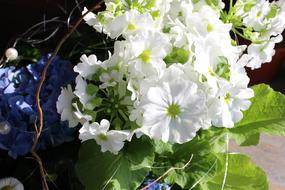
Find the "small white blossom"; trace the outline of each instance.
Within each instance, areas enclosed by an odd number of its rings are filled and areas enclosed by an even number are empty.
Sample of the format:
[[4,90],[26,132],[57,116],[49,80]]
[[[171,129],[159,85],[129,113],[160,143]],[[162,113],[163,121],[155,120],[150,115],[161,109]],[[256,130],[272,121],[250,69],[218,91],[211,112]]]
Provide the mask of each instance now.
[[266,63],[271,61],[272,59],[272,57],[275,53],[275,49],[274,51],[275,44],[283,40],[281,35],[277,35],[279,36],[270,39],[270,40],[260,44],[256,44],[252,43],[248,48],[248,56],[251,58],[246,66],[251,68],[254,69],[260,68],[263,63]]
[[24,187],[22,183],[17,179],[12,177],[7,177],[9,178],[4,178],[0,179],[0,189],[3,190],[1,189],[6,190],[4,189],[11,190],[24,190]]
[[88,78],[94,74],[95,74],[98,68],[102,67],[102,62],[98,60],[96,55],[89,55],[88,58],[85,54],[80,57],[81,62],[77,64],[74,68],[74,71],[80,74],[83,78],[87,79]]
[[138,34],[136,33],[141,32],[149,30],[155,30],[155,24],[150,14],[148,13],[141,14],[136,10],[131,10],[127,11],[122,15],[116,18],[109,24],[106,27],[110,34],[110,37],[114,39],[122,35],[126,38],[127,36]]
[[60,96],[59,95],[58,100],[56,103],[57,110],[60,115],[61,113],[61,121],[68,121],[69,125],[69,127],[73,128],[73,127],[77,126],[78,122],[78,118],[76,117],[74,113],[74,109],[72,105],[72,101],[75,96],[74,95],[70,84],[69,86],[68,84],[67,88],[62,88]]
[[90,122],[86,122],[80,130],[79,133],[80,133],[79,137],[82,141],[86,141],[91,139],[95,140],[97,144],[101,146],[101,151],[104,152],[109,151],[114,154],[118,154],[118,152],[122,149],[124,145],[124,141],[128,140],[130,137],[129,138],[130,132],[128,131],[123,131],[111,130],[109,131],[110,124],[108,120],[104,119],[102,120],[101,120],[100,124],[96,122],[91,124],[88,123]]
[[259,31],[266,28],[267,23],[268,21],[266,17],[269,14],[270,10],[270,5],[269,1],[258,1],[250,10],[247,14],[247,16],[243,18],[243,21],[246,26],[254,28],[254,30]]
[[166,66],[163,59],[171,50],[171,46],[167,38],[164,34],[156,32],[143,32],[145,33],[140,33],[135,36],[128,39],[129,46],[126,47],[128,51],[130,56],[130,60],[128,62],[130,75],[135,77],[140,78],[147,76],[155,75],[159,74],[161,70],[163,70]]
[[95,30],[96,29],[99,33],[100,32],[104,31],[102,24],[97,20],[97,16],[93,13],[91,12],[87,13],[88,11],[88,10],[85,6],[84,9],[82,13],[82,15],[86,14],[84,18],[85,22],[90,26],[93,26]]
[[86,91],[87,85],[87,83],[79,74],[76,78],[76,85],[74,93],[79,99],[82,104],[82,105],[86,105],[93,97],[93,96],[88,95]]
[[223,83],[225,84],[220,84],[220,88],[216,98],[215,99],[211,104],[209,108],[209,114],[212,119],[212,124],[217,127],[222,127],[231,128],[235,125],[234,124],[238,122],[242,119],[243,115],[242,111],[246,110],[250,107],[251,103],[250,98],[254,97],[254,93],[252,89],[248,88],[241,88],[237,86],[234,86],[229,83]]

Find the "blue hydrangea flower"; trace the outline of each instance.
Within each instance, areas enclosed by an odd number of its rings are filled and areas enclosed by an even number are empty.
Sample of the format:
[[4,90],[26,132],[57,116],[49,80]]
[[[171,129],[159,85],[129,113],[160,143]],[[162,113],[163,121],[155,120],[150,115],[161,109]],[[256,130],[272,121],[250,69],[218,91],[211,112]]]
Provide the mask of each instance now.
[[[171,186],[167,185],[169,184],[154,183],[152,186],[147,189],[148,190],[171,190]],[[156,180],[152,179],[147,179],[149,180],[146,180],[143,184],[144,187],[154,182]]]
[[[8,151],[9,155],[14,158],[18,156],[27,154],[31,149],[35,132],[34,127],[34,123],[38,115],[35,98],[36,89],[40,79],[41,73],[50,55],[47,55],[40,60],[37,64],[31,64],[25,67],[20,68],[10,67],[0,69],[0,148]],[[75,129],[68,128],[68,123],[60,121],[60,116],[57,112],[56,107],[56,101],[61,92],[61,88],[66,86],[74,81],[75,75],[70,62],[62,60],[58,57],[56,57],[48,69],[46,80],[43,86],[41,94],[41,103],[44,115],[44,126],[42,135],[39,142],[38,148],[43,150],[47,146],[54,146],[70,140],[74,139],[74,135]]]

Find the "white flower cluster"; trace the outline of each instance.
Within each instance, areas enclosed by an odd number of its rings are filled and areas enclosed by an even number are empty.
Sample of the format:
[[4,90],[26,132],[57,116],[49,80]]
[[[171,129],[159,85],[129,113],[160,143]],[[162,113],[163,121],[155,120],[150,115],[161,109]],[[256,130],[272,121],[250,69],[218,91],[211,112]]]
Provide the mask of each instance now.
[[[243,111],[247,110],[251,104],[250,100],[254,95],[253,91],[248,87],[249,79],[245,70],[245,65],[256,69],[264,62],[270,61],[274,51],[274,44],[280,41],[280,34],[285,27],[285,7],[277,2],[239,0],[227,15],[223,10],[224,5],[221,1],[201,0],[106,0],[106,10],[97,14],[89,13],[85,16],[85,21],[99,32],[103,32],[115,41],[114,50],[106,61],[98,61],[96,55],[81,56],[81,62],[73,69],[80,74],[76,79],[76,86],[73,92],[71,86],[62,90],[57,106],[62,120],[68,120],[71,127],[75,126],[80,122],[83,126],[80,131],[79,137],[82,141],[93,139],[102,147],[102,151],[109,151],[116,154],[123,148],[125,141],[131,141],[133,135],[146,135],[150,138],[172,143],[184,143],[190,141],[199,129],[207,129],[212,126],[231,128],[243,118]],[[250,46],[238,45],[231,35],[232,31],[245,37],[250,31],[252,42]]]

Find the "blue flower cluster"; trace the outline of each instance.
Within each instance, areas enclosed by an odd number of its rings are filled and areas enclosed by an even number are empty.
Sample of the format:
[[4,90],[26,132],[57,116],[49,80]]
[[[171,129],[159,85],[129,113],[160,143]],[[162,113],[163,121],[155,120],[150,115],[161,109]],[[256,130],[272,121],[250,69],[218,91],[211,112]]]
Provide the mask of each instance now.
[[[37,64],[31,64],[25,67],[17,68],[13,67],[1,68],[0,71],[0,149],[7,150],[9,155],[14,158],[18,156],[27,154],[31,149],[35,132],[34,123],[37,119],[38,115],[35,97],[36,89],[40,79],[41,73],[48,59],[52,55],[48,55],[39,60]],[[70,129],[66,122],[61,122],[60,117],[56,109],[56,102],[61,91],[61,87],[66,86],[74,81],[75,75],[70,62],[62,60],[58,57],[55,58],[48,70],[46,80],[43,86],[40,97],[44,116],[43,115],[44,125],[43,132],[37,148],[42,149],[46,148],[46,146],[51,146],[58,145],[64,142],[74,139],[74,135],[75,129]]]
[[[148,190],[171,190],[171,186],[167,185],[169,184],[154,183],[152,186],[147,189]],[[144,181],[143,186],[146,186],[154,182],[156,180],[151,179],[147,179],[149,180]]]

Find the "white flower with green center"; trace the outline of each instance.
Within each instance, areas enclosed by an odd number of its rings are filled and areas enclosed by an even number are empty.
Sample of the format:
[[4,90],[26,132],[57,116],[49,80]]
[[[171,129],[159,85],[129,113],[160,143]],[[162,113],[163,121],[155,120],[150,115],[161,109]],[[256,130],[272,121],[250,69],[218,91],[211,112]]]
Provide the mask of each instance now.
[[148,31],[150,32],[146,32],[140,33],[133,37],[128,38],[127,42],[129,45],[126,51],[129,52],[129,59],[128,63],[131,76],[138,78],[159,74],[166,66],[163,60],[170,51],[171,50],[171,46],[167,37],[162,33]]
[[0,179],[0,190],[24,190],[24,187],[22,183],[17,179],[12,177],[10,177],[6,178]]
[[77,64],[74,68],[74,71],[80,74],[83,78],[87,79],[91,77],[92,75],[96,73],[97,69],[103,67],[103,63],[101,61],[97,60],[97,56],[95,55],[89,55],[88,58],[85,54],[80,57],[81,62]]
[[212,9],[211,7],[207,6],[202,6],[202,7],[199,11],[195,12],[187,17],[186,20],[186,24],[188,31],[192,33],[198,37],[201,36],[201,37],[205,37],[208,35],[214,35],[217,39],[221,36],[229,36],[229,32],[232,28],[232,24],[226,24],[221,21],[219,13]]
[[229,128],[234,127],[234,124],[238,122],[242,119],[243,115],[242,111],[246,110],[250,107],[251,103],[250,98],[254,97],[254,93],[252,89],[248,88],[242,88],[238,86],[233,86],[232,84],[225,82],[227,83],[221,84],[220,82],[220,86],[219,91],[215,100],[210,104],[209,109],[209,115],[212,119],[212,124],[217,127],[224,127]]
[[131,132],[127,131],[109,130],[110,124],[108,120],[105,119],[101,120],[100,124],[96,122],[90,124],[87,121],[79,131],[80,134],[79,137],[82,141],[86,141],[91,139],[95,140],[97,144],[101,146],[101,151],[104,152],[108,151],[114,154],[118,154],[118,153],[123,147],[126,140],[129,140],[130,133]]
[[78,119],[74,113],[74,109],[72,105],[72,101],[75,96],[73,93],[71,86],[72,85],[68,85],[67,88],[62,88],[60,96],[59,95],[58,100],[56,103],[57,111],[61,116],[61,121],[68,121],[69,125],[69,127],[73,128],[74,127],[79,123]]
[[267,16],[270,12],[270,10],[271,10],[269,1],[258,1],[255,5],[251,7],[250,11],[247,12],[243,19],[244,24],[249,28],[253,28],[256,31],[261,31],[262,29],[266,29],[267,26],[266,26],[269,22],[268,18],[267,20]]
[[162,82],[161,85],[150,88],[146,96],[142,97],[143,118],[142,125],[139,131],[149,136],[154,139],[162,140],[163,142],[180,143],[184,143],[189,141],[196,136],[196,132],[201,128],[208,128],[204,126],[207,115],[207,108],[205,104],[205,95],[200,91],[195,83],[181,79],[177,79],[175,80]]
[[225,80],[229,81],[231,78],[233,69],[232,65],[236,63],[241,53],[241,48],[237,46],[233,46],[225,40],[220,39],[213,36],[208,36],[207,38],[198,40],[195,44],[195,53],[194,70],[201,75],[202,81],[211,87],[215,92],[217,89],[219,80]]
[[131,35],[135,35],[139,32],[150,30],[157,30],[154,22],[150,14],[149,13],[145,13],[141,14],[136,10],[129,10],[124,13],[124,14],[120,16],[115,18],[111,23],[106,26],[106,28],[110,34],[110,37],[114,39],[122,35],[126,38]]

